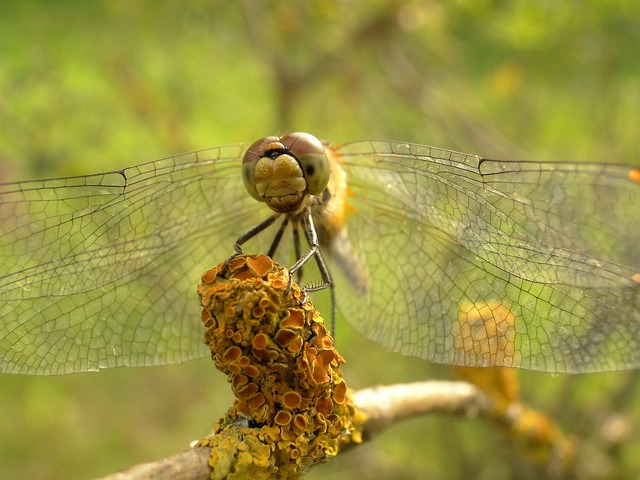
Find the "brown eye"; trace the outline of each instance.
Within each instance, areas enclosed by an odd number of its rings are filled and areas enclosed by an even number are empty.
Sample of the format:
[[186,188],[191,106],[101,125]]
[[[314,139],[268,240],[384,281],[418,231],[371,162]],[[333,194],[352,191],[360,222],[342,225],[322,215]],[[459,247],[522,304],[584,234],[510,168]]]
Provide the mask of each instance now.
[[307,133],[301,132],[296,132],[281,137],[279,141],[297,159],[301,166],[307,183],[308,192],[313,195],[317,195],[323,192],[326,188],[329,181],[330,173],[329,163],[325,151],[323,144],[315,137]]
[[258,194],[256,187],[255,174],[255,166],[259,159],[264,155],[265,151],[270,144],[279,141],[279,138],[275,136],[267,136],[253,143],[248,149],[243,157],[242,166],[242,178],[246,189],[253,198],[259,201],[263,201],[262,197]]

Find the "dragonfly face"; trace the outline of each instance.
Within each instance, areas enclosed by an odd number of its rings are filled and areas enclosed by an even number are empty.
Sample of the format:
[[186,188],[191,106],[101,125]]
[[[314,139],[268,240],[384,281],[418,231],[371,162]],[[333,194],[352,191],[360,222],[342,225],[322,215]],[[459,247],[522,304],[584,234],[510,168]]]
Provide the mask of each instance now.
[[[291,270],[299,270],[311,256],[315,256],[324,283],[310,289],[317,290],[327,287],[333,288],[331,277],[322,256],[324,248],[333,254],[339,266],[349,278],[354,289],[363,294],[369,291],[369,279],[349,241],[345,226],[347,206],[347,177],[334,151],[309,133],[297,132],[280,137],[265,137],[251,145],[243,157],[243,178],[246,189],[253,198],[266,204],[278,214],[285,213],[287,217],[267,254],[274,256],[282,232],[289,223],[293,224],[296,262]],[[298,238],[298,225],[302,221],[312,251],[302,256]],[[271,223],[271,218],[240,238],[236,244],[238,252],[240,245],[261,232],[264,226]]]
[[299,211],[311,195],[319,195],[325,190],[329,181],[329,164],[324,147],[318,139],[306,133],[295,133],[280,137],[266,137],[252,144],[244,155],[242,172],[245,187],[251,196],[257,200],[264,202],[273,210],[280,213]]
[[[194,152],[98,175],[0,185],[0,370],[7,373],[56,374],[118,366],[170,363],[207,355],[199,340],[203,333],[193,292],[202,272],[229,256],[238,237],[265,220],[264,200],[277,215],[294,217],[308,208],[335,287],[339,313],[361,333],[393,350],[441,363],[509,366],[552,372],[588,372],[640,367],[640,171],[632,165],[496,161],[421,145],[384,141],[363,141],[319,150],[317,139],[307,144],[295,135],[263,139],[252,146],[233,145]],[[246,244],[250,252],[268,252],[278,229],[270,226]],[[284,154],[298,159],[297,167],[284,160],[283,175],[270,176],[282,166],[269,164],[265,175],[253,166],[265,152],[270,162]],[[280,263],[289,264],[294,248],[284,239],[275,256]],[[328,184],[326,174],[321,158],[328,160]]]

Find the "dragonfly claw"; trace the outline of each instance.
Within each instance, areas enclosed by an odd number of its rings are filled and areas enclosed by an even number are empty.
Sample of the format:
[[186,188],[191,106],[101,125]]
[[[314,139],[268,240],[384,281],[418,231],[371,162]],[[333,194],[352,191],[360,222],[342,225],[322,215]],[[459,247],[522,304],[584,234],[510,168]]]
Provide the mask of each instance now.
[[[300,305],[304,305],[307,302],[308,298],[308,293],[306,288],[302,287],[300,289],[302,296],[300,300]],[[289,277],[288,284],[285,290],[285,294],[288,294],[292,287],[293,281],[293,276],[291,272],[289,270]]]

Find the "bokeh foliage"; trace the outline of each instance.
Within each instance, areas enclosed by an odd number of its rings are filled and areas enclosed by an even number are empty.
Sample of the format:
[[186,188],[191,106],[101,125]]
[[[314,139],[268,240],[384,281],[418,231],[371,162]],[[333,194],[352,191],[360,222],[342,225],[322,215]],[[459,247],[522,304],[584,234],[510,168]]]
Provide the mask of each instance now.
[[[637,132],[640,97],[640,2],[602,0],[583,2],[461,0],[457,2],[349,1],[267,2],[143,1],[49,2],[4,0],[0,5],[0,180],[5,181],[87,173],[118,168],[193,149],[235,142],[249,142],[268,134],[300,129],[336,143],[369,138],[392,138],[466,151],[489,157],[624,162],[639,166]],[[88,478],[183,450],[191,440],[204,435],[230,402],[229,389],[210,362],[204,360],[183,365],[119,370],[52,378],[0,377],[0,476],[7,478]],[[308,478],[536,478],[540,474],[518,455],[510,441],[492,427],[476,421],[430,418],[398,425],[372,443],[313,471]],[[637,424],[637,372],[561,378],[522,371],[524,397],[538,408],[548,410],[566,430],[584,439],[587,451],[602,452],[601,433]],[[353,387],[450,376],[449,368],[391,354],[352,334],[344,323],[339,324],[338,346],[347,360],[346,375]],[[637,475],[640,439],[632,434],[603,458],[603,473],[625,479]],[[203,259],[203,271],[220,259]]]

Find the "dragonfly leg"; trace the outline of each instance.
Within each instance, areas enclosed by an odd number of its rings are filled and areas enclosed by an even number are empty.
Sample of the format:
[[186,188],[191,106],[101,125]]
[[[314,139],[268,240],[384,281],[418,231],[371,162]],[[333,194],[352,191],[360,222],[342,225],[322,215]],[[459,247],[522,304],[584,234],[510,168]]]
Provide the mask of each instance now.
[[[227,267],[234,258],[243,253],[242,245],[266,229],[274,223],[280,215],[278,214],[274,214],[249,231],[240,236],[236,241],[234,246],[235,252],[226,260],[225,264]],[[288,219],[285,218],[285,220],[274,240],[270,249],[269,257],[271,254],[271,250],[275,250],[282,236],[282,232],[286,226]]]
[[332,309],[332,332],[335,326],[335,295],[333,282],[328,268],[319,248],[319,243],[316,230],[310,212],[306,215],[301,217],[301,222],[304,229],[305,236],[310,246],[310,250],[303,255],[297,255],[298,259],[295,263],[289,270],[290,277],[289,280],[289,288],[290,288],[293,274],[301,270],[311,257],[315,257],[322,280],[321,284],[301,287],[303,295],[302,302],[304,304],[308,297],[308,292],[313,292],[329,288],[330,290]]
[[[295,257],[297,259],[301,258],[302,254],[299,231],[298,228],[298,224],[297,220],[293,226],[293,238]],[[298,284],[301,284],[303,275],[303,266],[297,272],[297,280]]]
[[313,256],[317,254],[319,246],[317,235],[311,216],[310,212],[307,212],[301,219],[302,224],[304,229],[305,235],[309,244],[310,248],[305,254],[299,256],[296,262],[289,269],[290,276],[294,274],[304,266],[309,260]]
[[312,291],[329,288],[330,292],[331,310],[331,333],[335,339],[336,316],[335,286],[331,277],[330,271],[325,262],[320,249],[318,249],[315,256],[316,262],[324,283],[320,288],[305,288],[305,295],[307,291]]
[[286,215],[278,230],[271,245],[267,255],[272,258],[273,258],[276,252],[278,246],[283,236],[285,230],[289,222],[289,217]]

